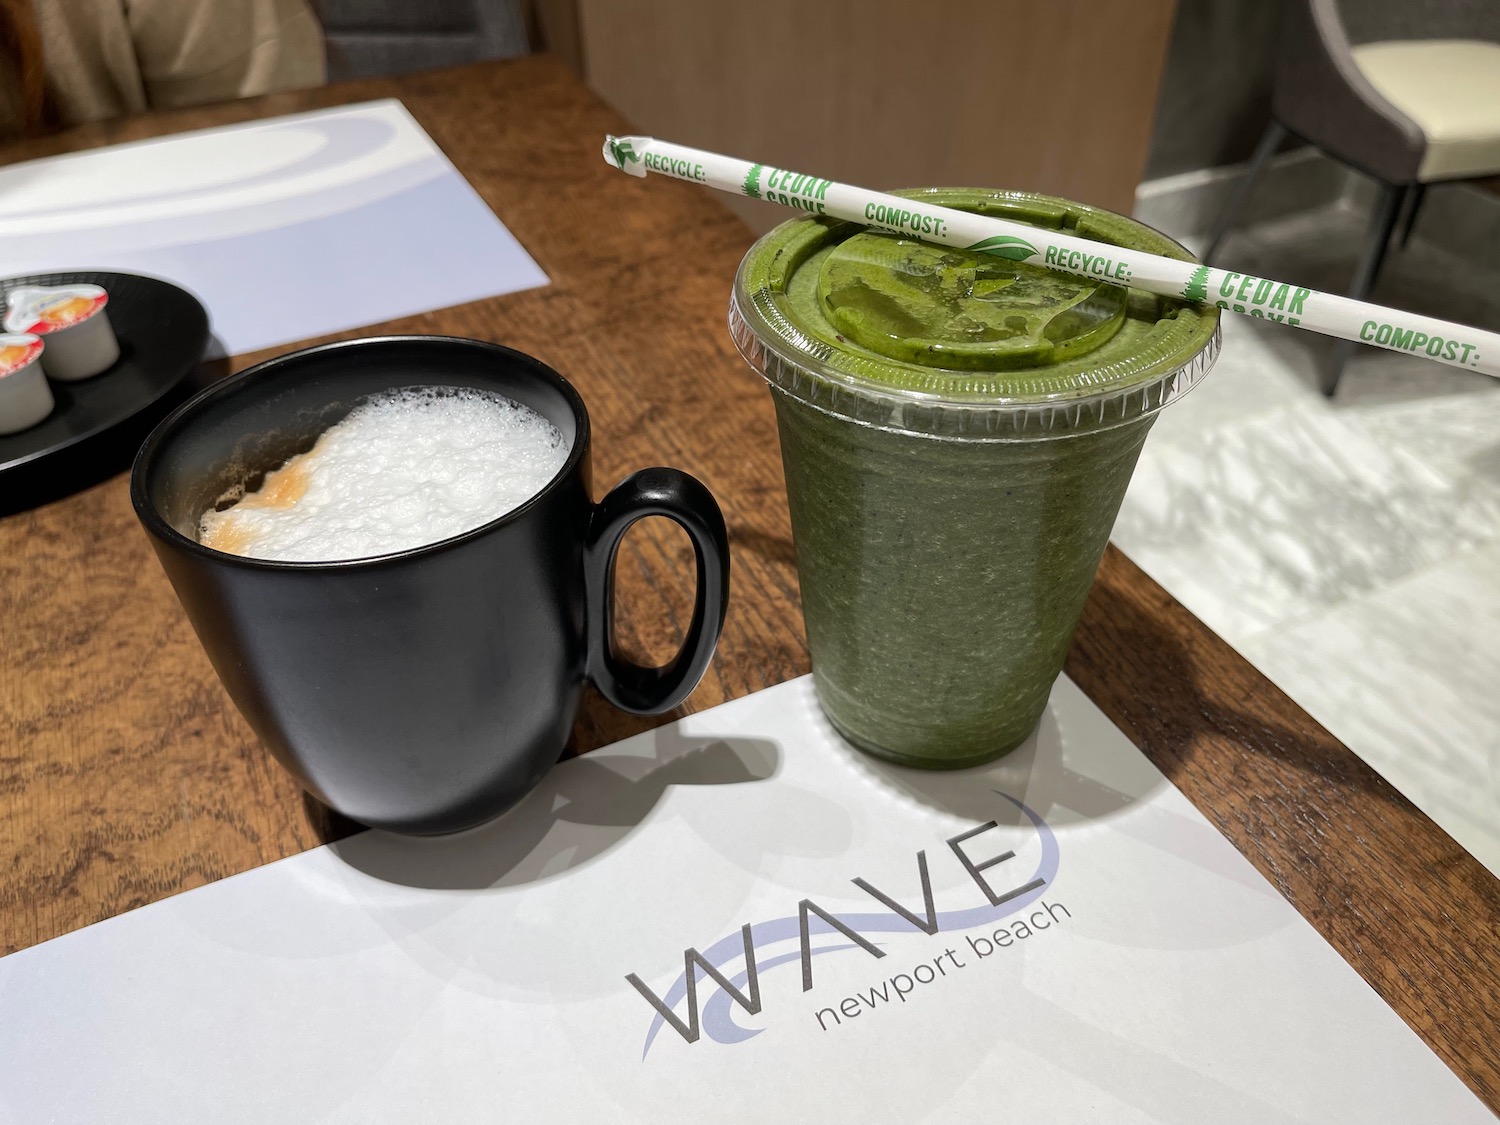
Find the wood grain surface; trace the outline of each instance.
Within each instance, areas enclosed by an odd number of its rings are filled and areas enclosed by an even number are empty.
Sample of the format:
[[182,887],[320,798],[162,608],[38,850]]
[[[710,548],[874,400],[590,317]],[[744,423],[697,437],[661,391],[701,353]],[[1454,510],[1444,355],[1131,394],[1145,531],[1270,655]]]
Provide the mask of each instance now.
[[[1176,0],[1050,0],[1042,5],[1031,0],[927,0],[918,10],[907,0],[759,0],[754,4],[704,3],[700,0],[577,0],[577,23],[588,82],[647,134],[879,190],[924,185],[999,185],[1059,195],[1128,212],[1145,164]],[[728,195],[722,202],[755,229],[763,232],[784,219],[779,208],[763,201]],[[1057,80],[1063,72],[1081,77],[1097,66],[1108,70],[1107,82]],[[963,43],[939,48],[960,27]]]
[[[576,382],[594,418],[596,489],[645,464],[674,464],[703,478],[723,505],[733,544],[732,605],[717,659],[685,710],[704,709],[808,670],[770,397],[730,345],[723,322],[731,274],[752,236],[704,191],[671,181],[622,178],[597,157],[601,135],[626,126],[558,62],[536,58],[287,95],[88,127],[0,152],[10,160],[377,97],[399,96],[553,279],[548,287],[408,318],[382,329],[469,335],[503,342],[539,356]],[[0,519],[0,951],[12,951],[191,887],[294,853],[354,829],[304,798],[257,743],[226,699],[132,515],[122,474],[64,500]],[[1109,551],[1068,660],[1068,673],[1432,1047],[1492,1107],[1500,1107],[1500,882],[1119,553]],[[621,558],[621,641],[639,655],[669,652],[688,608],[692,555],[676,529],[646,524],[633,533]],[[591,695],[574,735],[582,752],[660,721],[622,716]]]

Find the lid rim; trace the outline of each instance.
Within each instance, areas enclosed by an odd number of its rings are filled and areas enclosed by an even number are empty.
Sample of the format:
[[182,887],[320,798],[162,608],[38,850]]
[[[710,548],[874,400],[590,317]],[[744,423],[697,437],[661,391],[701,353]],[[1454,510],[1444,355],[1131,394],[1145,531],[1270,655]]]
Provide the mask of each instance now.
[[731,338],[743,360],[776,392],[820,412],[861,426],[923,438],[971,442],[1023,442],[1061,439],[1105,431],[1148,419],[1196,387],[1217,360],[1222,344],[1222,331],[1217,322],[1207,343],[1184,364],[1110,392],[1027,401],[954,401],[893,388],[878,389],[862,384],[838,384],[779,352],[753,329],[739,309],[737,292],[731,299],[728,319]]

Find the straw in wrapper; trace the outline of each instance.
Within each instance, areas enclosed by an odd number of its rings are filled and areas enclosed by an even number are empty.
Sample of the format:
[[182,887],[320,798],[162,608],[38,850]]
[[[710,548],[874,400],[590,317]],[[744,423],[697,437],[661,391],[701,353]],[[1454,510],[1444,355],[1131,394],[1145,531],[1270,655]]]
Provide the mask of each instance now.
[[1182,300],[1212,304],[1229,311],[1433,360],[1500,378],[1500,334],[1238,272],[1184,262],[1001,219],[936,206],[646,137],[606,137],[603,157],[613,166],[637,177],[652,172],[808,212],[857,222],[875,229],[1117,283]]

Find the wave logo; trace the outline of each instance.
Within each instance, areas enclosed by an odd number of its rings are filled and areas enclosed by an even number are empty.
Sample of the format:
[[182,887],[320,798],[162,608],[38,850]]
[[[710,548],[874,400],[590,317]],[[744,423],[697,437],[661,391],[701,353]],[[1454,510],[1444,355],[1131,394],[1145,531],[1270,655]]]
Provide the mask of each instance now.
[[[765,1030],[743,1027],[733,1020],[733,1004],[752,1016],[761,1013],[760,974],[783,965],[800,961],[804,993],[813,987],[813,958],[858,948],[878,959],[887,953],[864,935],[918,930],[931,936],[987,927],[1035,902],[1056,876],[1061,858],[1056,837],[1043,818],[1022,802],[996,790],[1000,797],[1015,805],[1036,830],[1042,850],[1034,872],[1007,890],[997,891],[984,873],[1016,857],[1012,850],[977,860],[971,853],[981,836],[999,827],[993,820],[944,841],[984,896],[985,902],[972,908],[943,912],[936,910],[925,849],[915,855],[923,896],[922,913],[915,912],[860,877],[851,882],[887,908],[887,912],[833,914],[804,897],[795,915],[744,925],[739,933],[722,938],[702,952],[692,947],[684,950],[684,971],[660,997],[633,972],[625,978],[655,1011],[644,1040],[643,1060],[664,1027],[670,1027],[691,1044],[705,1033],[716,1043],[742,1043]],[[717,986],[700,1008],[698,985],[701,974]],[[813,937],[836,933],[848,941],[814,947]],[[796,938],[797,948],[768,954],[769,948]],[[732,974],[725,967],[742,958],[745,970]],[[685,1001],[685,1018],[675,1010]]]

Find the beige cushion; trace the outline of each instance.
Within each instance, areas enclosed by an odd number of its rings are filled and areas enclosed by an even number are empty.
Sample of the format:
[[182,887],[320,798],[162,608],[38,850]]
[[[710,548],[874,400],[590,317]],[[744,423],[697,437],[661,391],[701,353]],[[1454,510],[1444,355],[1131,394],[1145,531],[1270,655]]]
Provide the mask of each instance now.
[[1500,173],[1500,43],[1472,40],[1426,40],[1367,43],[1353,48],[1354,60],[1374,88],[1423,130],[1429,143],[1417,176],[1422,182]]
[[320,84],[325,81],[324,39],[309,0],[37,0],[35,4],[44,49],[46,79],[62,123],[72,124],[159,108],[186,106]]

